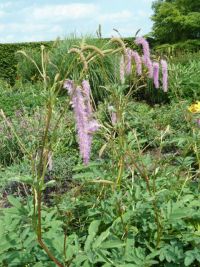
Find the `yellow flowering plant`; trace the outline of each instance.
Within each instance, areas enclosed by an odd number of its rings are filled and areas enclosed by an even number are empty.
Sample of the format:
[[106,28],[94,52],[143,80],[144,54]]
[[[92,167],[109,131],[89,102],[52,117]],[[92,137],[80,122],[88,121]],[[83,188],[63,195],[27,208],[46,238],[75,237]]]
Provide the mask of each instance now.
[[200,101],[195,102],[197,103],[190,105],[192,106],[189,106],[188,110],[192,113],[200,113]]

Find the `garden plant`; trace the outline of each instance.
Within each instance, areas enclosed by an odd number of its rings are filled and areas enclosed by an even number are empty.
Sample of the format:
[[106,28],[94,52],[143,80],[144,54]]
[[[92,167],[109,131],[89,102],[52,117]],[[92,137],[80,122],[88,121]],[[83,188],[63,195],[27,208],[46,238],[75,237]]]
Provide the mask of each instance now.
[[[199,61],[191,60],[185,65],[173,63],[168,57],[150,53],[149,43],[142,37],[136,37],[131,48],[122,38],[114,37],[107,41],[86,37],[81,39],[73,38],[63,41],[57,41],[51,49],[42,45],[39,52],[21,50],[16,53],[19,60],[18,71],[19,79],[13,87],[2,82],[2,92],[0,103],[4,103],[0,112],[1,119],[0,142],[1,153],[0,188],[1,201],[0,218],[0,266],[23,266],[98,267],[200,266],[200,203],[199,192],[200,154],[200,105],[197,101],[199,96]],[[11,107],[8,98],[12,96],[16,103]],[[194,77],[192,87],[190,79],[191,72]]]

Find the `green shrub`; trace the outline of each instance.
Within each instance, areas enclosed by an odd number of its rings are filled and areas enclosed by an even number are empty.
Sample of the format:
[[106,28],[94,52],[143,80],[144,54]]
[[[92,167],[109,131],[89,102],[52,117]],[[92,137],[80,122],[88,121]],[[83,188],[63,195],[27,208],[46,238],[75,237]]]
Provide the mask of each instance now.
[[0,92],[1,90],[0,99],[0,105],[1,107],[4,111],[6,115],[10,117],[15,115],[15,112],[25,109],[29,112],[33,112],[34,108],[39,107],[40,107],[45,104],[44,103],[45,96],[41,91],[41,84],[39,83],[33,85],[33,84],[29,83],[22,85],[21,83],[17,83],[14,87],[9,86],[8,84],[2,81],[1,80],[0,87]]

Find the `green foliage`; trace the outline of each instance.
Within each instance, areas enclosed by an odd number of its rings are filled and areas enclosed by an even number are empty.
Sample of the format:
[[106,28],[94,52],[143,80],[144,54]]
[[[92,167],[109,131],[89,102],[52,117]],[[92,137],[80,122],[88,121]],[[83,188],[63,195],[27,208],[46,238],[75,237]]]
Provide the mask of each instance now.
[[[1,167],[0,174],[0,240],[0,261],[3,266],[56,266],[48,259],[50,254],[60,261],[61,265],[71,267],[103,267],[198,266],[200,262],[199,250],[200,228],[199,180],[200,160],[200,135],[199,126],[196,122],[198,115],[190,115],[187,109],[192,97],[199,97],[199,64],[197,60],[191,60],[180,64],[170,63],[170,90],[168,94],[171,102],[160,105],[156,104],[166,100],[159,90],[155,91],[152,85],[145,75],[139,81],[135,76],[127,77],[125,85],[121,84],[118,77],[119,67],[113,69],[115,60],[119,60],[120,55],[102,58],[98,56],[90,66],[87,76],[82,76],[82,63],[77,55],[71,54],[65,57],[65,53],[75,44],[84,47],[84,42],[96,45],[97,40],[87,39],[82,41],[71,39],[58,43],[48,52],[43,52],[43,66],[40,61],[42,56],[36,51],[30,51],[39,67],[43,67],[43,74],[39,77],[32,64],[25,59],[20,59],[19,72],[23,83],[17,82],[14,88],[2,83],[2,106],[7,117],[1,114],[0,148],[2,152],[0,158]],[[84,78],[90,79],[94,97],[103,101],[97,104],[95,116],[101,126],[94,138],[90,163],[84,167],[78,154],[73,115],[69,107],[69,100],[65,91],[60,95],[59,89],[66,75],[78,83]],[[133,96],[138,99],[137,90],[144,90],[144,96],[151,105],[133,100]],[[106,47],[103,40],[98,41],[98,47],[104,50],[110,48],[110,43]],[[117,120],[111,119],[114,112]],[[58,71],[61,77],[55,76]],[[9,102],[13,96],[13,104]],[[42,244],[42,239],[47,249]]]
[[[41,90],[42,86],[40,82],[33,84],[29,83],[23,84],[18,82],[14,87],[10,87],[7,83],[1,81],[0,88],[1,88],[0,105],[7,117],[8,121],[12,123],[14,132],[9,128],[7,123],[3,119],[2,114],[0,118],[1,125],[0,130],[0,147],[1,151],[0,158],[0,165],[7,166],[13,163],[17,163],[24,157],[24,151],[20,145],[16,137],[16,133],[24,143],[30,149],[37,146],[40,138],[43,131],[45,111],[45,102],[48,94]],[[56,153],[65,154],[68,150],[68,144],[74,147],[75,141],[75,134],[73,118],[71,111],[68,110],[65,115],[60,132],[60,136],[58,140]],[[59,105],[55,113],[55,117],[58,117],[62,111]],[[61,104],[66,101],[66,97],[65,95],[59,99]],[[63,135],[64,131],[64,127],[66,130],[65,135]],[[64,138],[66,134],[68,137]]]
[[169,95],[171,99],[191,99],[194,101],[200,98],[200,62],[197,57],[197,59],[195,59],[195,55],[191,55],[188,59],[187,63],[183,64],[179,63],[169,65]]
[[157,0],[159,1],[154,1],[153,5],[154,15],[151,17],[154,23],[153,28],[153,34],[157,40],[161,43],[175,43],[181,40],[182,41],[189,39],[195,39],[199,38],[200,32],[200,5],[198,0],[192,0],[194,1],[186,0],[177,0],[173,1],[161,0],[163,1]]
[[[129,178],[124,182],[121,191],[115,193],[107,187],[102,188],[101,184],[97,185],[86,184],[80,192],[72,190],[60,200],[59,209],[60,216],[58,218],[56,208],[44,207],[42,221],[44,225],[44,239],[60,260],[67,261],[70,267],[89,266],[167,266],[171,265],[176,266],[198,266],[199,259],[199,233],[200,229],[199,204],[198,190],[193,182],[189,182],[186,188],[181,187],[184,181],[175,176],[176,172],[175,168],[168,167],[153,173],[152,185],[157,188],[152,197],[146,190],[145,184],[137,177],[134,181]],[[46,256],[36,243],[36,237],[29,220],[27,220],[27,215],[32,214],[31,205],[31,199],[27,199],[27,205],[12,196],[8,196],[8,200],[12,207],[1,210],[1,221],[0,236],[2,241],[0,247],[0,258],[4,265],[13,266],[17,264],[28,264],[33,267],[38,261],[45,266],[51,266]],[[162,226],[159,238],[159,244],[157,244],[157,227],[155,223],[154,201],[155,199],[161,213],[159,219]],[[64,233],[63,229],[67,229],[66,250],[63,255],[63,247]]]
[[34,49],[39,49],[42,44],[46,44],[45,45],[50,47],[52,42],[44,42],[40,43],[34,42],[36,43],[29,43],[9,44],[0,44],[0,79],[3,79],[7,81],[8,83],[12,85],[15,84],[16,79],[19,79],[19,77],[17,77],[17,72],[16,74],[17,68],[17,64],[18,62],[16,56],[16,52],[25,48]]
[[0,86],[1,93],[0,98],[0,105],[3,109],[5,113],[8,117],[10,117],[14,116],[16,112],[19,112],[26,108],[27,112],[28,113],[32,113],[35,108],[40,107],[44,105],[45,96],[41,91],[41,83],[34,84],[34,85],[30,83],[25,84],[17,83],[14,87],[10,87],[6,82],[1,81]]
[[[96,266],[137,266],[159,266],[163,267],[174,266],[199,266],[199,234],[200,228],[198,182],[187,177],[188,170],[194,173],[196,161],[194,155],[186,156],[196,142],[200,141],[199,134],[195,139],[192,134],[190,121],[186,121],[187,103],[150,107],[145,104],[130,102],[124,115],[126,119],[126,129],[129,142],[133,150],[138,163],[145,168],[151,178],[152,196],[146,189],[145,183],[136,171],[132,178],[127,167],[123,178],[121,189],[114,192],[112,188],[115,177],[113,178],[111,152],[86,167],[78,165],[74,168],[74,159],[66,159],[62,156],[55,158],[53,170],[51,179],[56,179],[60,188],[55,197],[48,195],[51,199],[43,209],[43,217],[42,221],[44,226],[44,239],[48,246],[62,262],[68,262],[69,267]],[[51,266],[49,259],[36,242],[36,236],[31,224],[32,206],[32,199],[22,196],[19,200],[11,196],[8,197],[9,207],[1,209],[0,214],[1,225],[0,232],[1,243],[0,250],[0,258],[4,266]],[[11,181],[11,177],[17,177],[26,184],[29,180],[26,176],[28,171],[26,166],[14,169],[10,168],[10,175],[9,169],[0,176]],[[155,221],[154,200],[159,210],[159,219],[161,226],[159,232]],[[107,117],[106,109],[103,105],[99,110],[99,115],[102,119]],[[137,139],[143,152],[139,157]],[[166,135],[162,135],[170,124],[170,131]],[[103,139],[98,137],[96,141],[102,144]],[[65,253],[63,252],[65,235],[66,233]],[[131,129],[135,129],[137,137],[133,134]],[[67,187],[67,192],[62,191],[62,187]]]
[[179,56],[180,61],[181,59],[181,57],[185,58],[185,54],[189,54],[189,52],[191,56],[195,56],[192,53],[199,52],[200,48],[200,40],[196,39],[198,40],[189,40],[176,43],[172,44],[165,44],[157,46],[154,48],[156,52],[157,53],[161,55],[173,56],[177,57]]
[[198,52],[194,53],[190,53],[190,52],[188,53],[180,54],[174,57],[172,55],[170,58],[170,63],[177,64],[179,64],[186,65],[192,61],[194,61],[198,62],[200,59],[200,53]]
[[[11,195],[7,197],[11,207],[4,209],[0,209],[0,237],[2,241],[0,247],[0,261],[3,266],[41,266],[56,266],[50,262],[47,255],[46,255],[37,244],[36,238],[36,234],[33,230],[32,223],[28,218],[33,214],[32,203],[32,199],[28,198],[27,200],[27,204],[22,203],[19,199],[15,198]],[[57,218],[55,214],[55,210],[51,209],[43,212],[42,222],[45,226],[44,233],[46,241],[51,248],[54,249],[54,253],[61,257],[60,251],[62,254],[61,245],[63,241],[63,237],[62,222]]]
[[[100,49],[107,49],[111,46],[105,46],[106,43],[104,39],[98,39],[88,36],[86,36],[83,40],[79,39],[74,36],[71,36],[65,40],[57,42],[52,49],[48,53],[50,64],[48,65],[47,74],[51,82],[53,82],[55,75],[59,72],[61,79],[65,79],[67,74],[67,78],[75,79],[76,80],[82,68],[82,63],[78,62],[74,53],[68,54],[69,50],[73,47],[79,46],[81,44],[83,45],[84,43],[95,46]],[[95,61],[90,63],[90,67],[88,71],[88,78],[90,82],[92,88],[93,96],[96,100],[102,100],[105,95],[105,91],[98,87],[101,85],[102,86],[108,83],[114,82],[115,76],[114,71],[116,67],[114,65],[116,61],[114,56],[106,56],[103,58],[97,57]],[[24,82],[32,80],[37,80],[41,78],[38,72],[33,63],[22,55],[18,55],[18,67],[17,69],[18,75],[22,80]],[[40,51],[27,49],[26,51],[35,61],[41,68],[41,60]]]

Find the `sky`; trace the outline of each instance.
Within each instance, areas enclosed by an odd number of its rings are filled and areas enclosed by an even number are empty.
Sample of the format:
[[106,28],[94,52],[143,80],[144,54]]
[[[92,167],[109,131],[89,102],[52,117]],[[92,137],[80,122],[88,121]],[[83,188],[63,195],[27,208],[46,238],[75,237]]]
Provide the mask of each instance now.
[[143,35],[151,31],[152,23],[150,19],[152,12],[151,7],[153,0],[74,0],[17,0],[0,0],[0,43],[12,43],[21,42],[42,41],[55,40],[57,37],[64,38],[73,33],[79,36],[86,34],[90,34],[95,35],[99,24],[101,24],[102,32],[102,37],[109,37],[117,35],[113,28],[117,29],[123,37],[129,37],[134,36],[138,29],[141,29],[140,35]]

